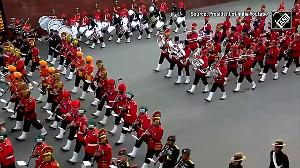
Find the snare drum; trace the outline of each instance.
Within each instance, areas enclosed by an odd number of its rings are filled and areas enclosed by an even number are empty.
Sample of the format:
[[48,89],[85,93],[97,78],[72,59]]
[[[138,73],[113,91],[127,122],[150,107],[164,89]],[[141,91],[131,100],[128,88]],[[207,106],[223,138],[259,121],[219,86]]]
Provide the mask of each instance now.
[[164,24],[165,23],[161,21],[157,21],[156,26],[157,30],[161,30],[163,28]]
[[95,32],[92,30],[86,30],[85,35],[85,36],[87,39],[91,39],[92,38],[91,35]]
[[51,18],[47,16],[44,16],[40,17],[38,22],[40,26],[43,30],[48,30],[48,24],[51,20]]
[[116,30],[115,26],[109,26],[107,31],[108,31],[109,34],[112,35],[116,33]]

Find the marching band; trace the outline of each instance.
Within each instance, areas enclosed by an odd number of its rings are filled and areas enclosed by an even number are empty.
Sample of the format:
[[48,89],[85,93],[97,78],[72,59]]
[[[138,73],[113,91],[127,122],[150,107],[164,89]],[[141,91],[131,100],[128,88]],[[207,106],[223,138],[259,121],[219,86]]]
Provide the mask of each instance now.
[[[99,168],[105,168],[111,166],[124,168],[130,167],[129,157],[135,158],[143,142],[147,144],[147,151],[142,168],[149,168],[151,163],[155,165],[159,162],[159,168],[194,168],[194,164],[190,158],[191,149],[187,148],[181,151],[176,144],[176,135],[170,135],[164,147],[162,143],[164,131],[161,121],[162,113],[158,110],[153,113],[151,119],[147,106],[139,106],[134,99],[134,94],[127,91],[127,86],[119,79],[115,80],[108,77],[108,73],[101,60],[96,60],[97,71],[94,76],[93,56],[84,56],[79,43],[86,37],[86,44],[93,44],[89,47],[94,49],[97,43],[101,43],[101,49],[106,47],[104,39],[106,33],[110,42],[116,33],[119,44],[124,36],[129,44],[134,31],[139,31],[137,39],[141,41],[144,31],[150,40],[154,27],[157,31],[157,42],[161,53],[157,67],[154,71],[159,73],[165,59],[170,63],[166,78],[171,78],[176,65],[178,68],[177,84],[190,84],[191,80],[190,65],[194,67],[195,77],[191,87],[187,92],[193,94],[200,78],[204,86],[203,93],[210,93],[205,100],[211,102],[218,87],[222,93],[221,100],[226,100],[225,86],[231,72],[237,78],[235,92],[239,92],[245,77],[255,90],[257,84],[252,80],[253,70],[258,62],[260,69],[260,82],[264,82],[270,68],[274,74],[274,80],[279,79],[278,64],[283,57],[286,62],[282,74],[286,74],[293,61],[296,67],[295,73],[300,72],[299,58],[300,54],[300,36],[297,31],[299,23],[295,18],[300,17],[299,0],[293,8],[293,29],[281,31],[271,30],[264,30],[266,17],[253,18],[249,16],[237,18],[235,25],[231,23],[229,16],[213,30],[209,22],[209,16],[204,16],[204,24],[199,30],[196,22],[191,25],[191,30],[187,30],[186,19],[186,11],[184,3],[180,1],[177,7],[173,0],[170,18],[168,24],[166,19],[167,5],[163,0],[160,6],[153,0],[148,13],[142,0],[138,7],[134,0],[129,10],[124,3],[120,8],[117,0],[111,14],[109,9],[105,9],[103,18],[97,4],[95,4],[95,17],[90,16],[85,12],[79,13],[79,7],[75,9],[74,16],[68,21],[63,13],[59,20],[56,16],[54,9],[51,16],[44,16],[39,19],[39,26],[48,32],[48,36],[44,39],[40,40],[36,29],[31,29],[26,22],[12,19],[9,28],[14,30],[13,41],[2,44],[1,65],[4,69],[1,73],[1,82],[7,82],[8,86],[7,90],[0,89],[1,96],[9,91],[11,95],[8,101],[0,99],[7,106],[2,109],[14,114],[9,118],[16,119],[15,127],[11,131],[19,131],[23,128],[21,135],[16,140],[25,141],[31,125],[42,132],[36,138],[36,143],[28,162],[17,161],[18,165],[28,166],[31,158],[35,158],[36,168],[55,168],[60,166],[52,156],[54,149],[44,142],[44,136],[49,133],[37,118],[36,103],[42,103],[47,93],[46,105],[42,107],[50,115],[45,121],[53,121],[49,128],[60,131],[54,138],[61,141],[68,130],[69,132],[66,144],[61,150],[70,151],[72,142],[76,139],[76,143],[72,158],[67,161],[73,164],[78,163],[78,156],[83,145],[85,153],[81,167],[93,166],[95,161]],[[86,111],[79,100],[71,100],[71,94],[77,93],[81,80],[83,83],[82,94],[78,99],[85,100],[88,92],[95,92],[95,99],[91,104],[97,107],[97,111],[92,114],[95,118],[99,116],[105,106],[106,111],[104,117],[99,123],[104,127],[110,115],[115,117],[114,128],[109,133],[115,135],[121,124],[123,124],[121,133],[116,145],[124,144],[126,133],[137,139],[131,152],[127,154],[127,148],[122,148],[118,154],[118,158],[112,158],[112,148],[105,129],[98,130],[95,122],[89,121],[85,115]],[[15,167],[14,150],[0,123],[0,159],[1,167]],[[274,142],[275,150],[271,152],[271,163],[270,168],[277,168],[281,164],[288,168],[288,157],[280,151],[284,145],[282,141]],[[47,61],[40,60],[38,47],[36,44],[38,40],[49,44]],[[75,74],[75,87],[70,91],[65,90],[64,85],[60,78],[61,74],[66,76],[68,68],[70,71],[67,80],[72,80]],[[240,153],[236,153],[229,164],[229,168],[242,168],[241,162],[247,158]],[[170,37],[171,27],[174,22],[176,26],[175,33],[183,26],[186,39],[175,36],[174,40]],[[42,82],[30,81],[27,77],[33,77],[37,68]],[[34,88],[32,84],[39,88],[40,94],[37,100],[31,96],[31,92]],[[26,75],[26,70],[31,60],[31,71]],[[208,80],[212,74],[213,80],[210,90]],[[280,4],[279,11],[284,11],[284,4]],[[59,58],[59,64],[57,68],[53,67]],[[264,4],[260,11],[266,10]],[[251,12],[250,6],[245,12]],[[184,71],[186,77],[184,83],[183,78]],[[136,131],[136,136],[131,133]]]

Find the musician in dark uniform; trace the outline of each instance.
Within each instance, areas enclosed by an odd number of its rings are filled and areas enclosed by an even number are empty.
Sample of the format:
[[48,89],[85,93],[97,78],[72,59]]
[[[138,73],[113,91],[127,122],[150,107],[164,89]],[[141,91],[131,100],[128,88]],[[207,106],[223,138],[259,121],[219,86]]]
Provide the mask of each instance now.
[[273,149],[270,153],[270,163],[269,168],[289,168],[289,160],[287,155],[282,152],[282,150],[285,145],[282,140],[276,140],[275,143],[271,144],[274,146],[274,151]]
[[174,135],[170,135],[167,140],[167,143],[164,149],[162,149],[161,153],[161,157],[159,158],[160,164],[160,168],[173,168],[175,165],[179,155],[180,151],[179,147],[177,146],[175,142],[176,140],[176,136]]
[[113,158],[112,161],[113,165],[117,166],[117,168],[130,168],[130,163],[129,165],[128,158],[126,148],[123,148],[119,151],[118,156],[118,161],[117,158]]
[[[57,57],[60,54],[53,49],[57,49],[57,46],[61,43],[61,39],[59,35],[58,36],[58,32],[59,31],[55,30],[51,32],[51,29],[50,31],[50,36],[45,39],[46,41],[49,40],[49,46],[48,57],[46,61],[48,62],[52,62],[52,60],[55,60],[54,62],[56,61]],[[53,59],[52,58],[52,54],[54,53]]]
[[141,28],[139,30],[140,34],[138,38],[136,39],[140,40],[142,38],[143,32],[144,31],[145,31],[147,35],[147,39],[150,39],[151,37],[149,29],[149,19],[147,15],[146,9],[142,9],[141,14],[140,12],[139,17],[142,17],[140,18]]
[[242,161],[246,159],[245,155],[244,157],[242,153],[239,152],[235,154],[231,159],[231,163],[229,163],[229,168],[243,168],[242,163]]
[[150,30],[148,30],[152,33],[153,32],[153,28],[154,28],[157,22],[157,18],[159,17],[159,10],[155,3],[153,3],[151,7],[149,9],[150,14],[149,15],[151,26]]
[[184,5],[182,1],[180,1],[179,4],[179,8],[178,17],[181,17],[183,19],[181,23],[178,23],[176,20],[175,22],[177,26],[175,30],[173,31],[176,33],[178,32],[178,28],[179,29],[181,24],[182,24],[184,28],[184,32],[187,30],[185,20],[186,15],[186,11],[184,7]]
[[173,22],[173,20],[175,24],[176,24],[176,20],[174,20],[173,19],[177,18],[174,16],[176,16],[178,11],[176,5],[175,0],[173,0],[172,5],[170,19],[168,29],[170,29],[173,23]]
[[[95,21],[91,15],[89,18],[89,23],[88,30],[93,30],[97,25]],[[90,42],[89,38],[88,40],[84,43],[88,45]],[[94,41],[93,42],[94,44]]]
[[164,6],[161,6],[158,17],[158,21],[160,21],[164,23],[162,27],[158,28],[157,33],[154,35],[157,36],[158,35],[160,31],[165,31],[166,29],[166,24],[165,26],[166,19],[166,15],[164,11],[166,10]]
[[175,168],[194,168],[195,166],[195,165],[190,158],[191,149],[187,148],[182,150],[182,155],[179,161],[175,164]]

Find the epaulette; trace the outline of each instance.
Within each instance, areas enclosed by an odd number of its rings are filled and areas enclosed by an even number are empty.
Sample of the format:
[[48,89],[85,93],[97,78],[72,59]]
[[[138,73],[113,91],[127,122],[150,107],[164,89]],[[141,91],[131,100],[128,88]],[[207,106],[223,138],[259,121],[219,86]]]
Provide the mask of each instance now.
[[194,164],[192,160],[188,160],[188,161],[190,164]]
[[180,149],[179,148],[176,144],[175,147],[176,149]]

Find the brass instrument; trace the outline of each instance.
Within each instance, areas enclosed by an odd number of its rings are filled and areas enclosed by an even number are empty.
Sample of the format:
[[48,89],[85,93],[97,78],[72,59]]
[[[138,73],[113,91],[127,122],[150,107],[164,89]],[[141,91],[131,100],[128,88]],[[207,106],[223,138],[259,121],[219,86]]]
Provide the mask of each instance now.
[[158,156],[156,162],[155,160],[154,166],[157,164],[160,159],[166,155],[169,156],[171,155],[169,151],[170,149],[170,147],[167,142],[165,145],[161,150]]
[[168,52],[171,54],[169,55],[179,60],[181,58],[185,56],[184,45],[182,42],[176,43],[175,44],[171,41],[169,41],[169,45]]
[[174,168],[181,168],[183,165],[183,163],[184,165],[183,160],[181,156],[180,158],[176,163]]
[[208,72],[208,68],[202,68],[202,67],[204,63],[205,62],[201,59],[196,59],[198,58],[194,59],[192,62],[193,67],[194,66],[197,71],[198,69],[201,73],[205,73],[204,74]]

